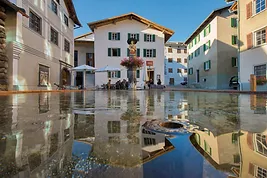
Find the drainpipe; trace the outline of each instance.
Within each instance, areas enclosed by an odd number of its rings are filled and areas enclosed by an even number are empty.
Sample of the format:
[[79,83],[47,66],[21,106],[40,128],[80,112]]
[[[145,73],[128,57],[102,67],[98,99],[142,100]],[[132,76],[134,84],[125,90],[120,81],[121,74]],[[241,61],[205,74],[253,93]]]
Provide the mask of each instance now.
[[240,80],[240,16],[241,18],[240,13],[240,0],[237,0],[238,10],[238,58],[237,56],[238,64],[238,76],[239,90],[243,90],[241,81]]

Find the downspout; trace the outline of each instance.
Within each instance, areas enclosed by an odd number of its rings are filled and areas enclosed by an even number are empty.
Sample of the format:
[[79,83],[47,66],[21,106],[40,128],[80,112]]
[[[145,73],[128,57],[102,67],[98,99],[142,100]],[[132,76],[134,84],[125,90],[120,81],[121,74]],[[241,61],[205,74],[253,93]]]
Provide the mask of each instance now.
[[240,0],[237,0],[238,10],[237,14],[238,12],[238,58],[237,56],[238,64],[238,76],[239,90],[242,91],[243,89],[242,84],[240,80],[240,16],[241,18],[240,13]]

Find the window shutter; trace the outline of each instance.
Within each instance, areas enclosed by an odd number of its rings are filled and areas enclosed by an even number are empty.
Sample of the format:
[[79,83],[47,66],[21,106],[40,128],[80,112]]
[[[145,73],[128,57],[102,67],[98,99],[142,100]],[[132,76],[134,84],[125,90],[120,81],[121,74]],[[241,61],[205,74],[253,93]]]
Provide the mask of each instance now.
[[232,67],[236,67],[236,58],[234,57],[232,57]]
[[247,49],[249,49],[253,47],[253,44],[252,33],[251,33],[247,35]]
[[247,12],[246,11],[247,17],[248,20],[252,15],[252,2],[248,3],[246,6],[246,10]]
[[204,29],[204,37],[206,37],[206,29]]
[[128,47],[127,49],[127,57],[131,56],[130,55],[130,51]]
[[136,77],[139,78],[140,78],[140,70],[137,70],[136,73]]
[[209,69],[211,69],[211,61],[210,60],[208,61]]
[[121,52],[120,48],[117,49],[118,53],[119,58],[121,56]]
[[137,57],[140,57],[140,50],[141,49],[137,48]]
[[128,33],[128,39],[130,39],[131,35],[132,34]]
[[155,35],[153,33],[152,37],[152,41],[155,42]]
[[120,78],[121,78],[121,71],[117,71],[117,77]]
[[137,41],[139,41],[139,34],[136,34],[137,38]]
[[146,49],[143,49],[143,57],[146,57]]
[[144,40],[146,43],[147,39],[147,34],[144,34]]
[[203,46],[203,50],[205,53],[206,49],[206,44],[204,44]]
[[235,37],[236,36],[232,35],[232,45],[235,45]]
[[111,56],[111,48],[108,48],[108,56]]
[[111,72],[108,72],[108,78],[111,78]]
[[156,57],[156,49],[153,49],[153,57]]
[[211,32],[211,27],[210,23],[208,27],[209,33]]
[[117,33],[118,37],[118,40],[120,40],[120,33]]
[[111,32],[109,32],[108,37],[109,40],[111,40]]
[[206,62],[204,62],[204,72],[206,69]]
[[234,20],[236,19],[232,18],[231,19],[231,27],[234,27]]

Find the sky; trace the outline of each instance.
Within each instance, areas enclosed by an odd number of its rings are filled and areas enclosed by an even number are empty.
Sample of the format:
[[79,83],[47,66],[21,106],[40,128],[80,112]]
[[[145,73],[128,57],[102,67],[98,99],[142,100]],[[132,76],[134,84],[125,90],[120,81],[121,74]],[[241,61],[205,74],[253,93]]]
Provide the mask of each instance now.
[[91,32],[87,24],[87,23],[112,17],[128,13],[133,12],[153,22],[166,27],[176,32],[169,41],[185,41],[206,18],[213,10],[227,5],[224,0],[170,0],[166,1],[162,0],[73,0],[76,10],[79,19],[83,27],[75,30],[74,33],[75,37],[86,33]]

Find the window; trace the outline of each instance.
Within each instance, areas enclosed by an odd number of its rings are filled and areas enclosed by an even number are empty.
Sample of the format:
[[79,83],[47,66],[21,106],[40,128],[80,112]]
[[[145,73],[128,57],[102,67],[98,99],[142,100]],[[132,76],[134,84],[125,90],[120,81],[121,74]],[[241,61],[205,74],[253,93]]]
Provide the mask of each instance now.
[[254,73],[256,77],[266,77],[266,65],[261,65],[257,66],[254,66]]
[[187,49],[184,49],[184,53],[187,54]]
[[185,63],[187,63],[187,59],[185,57],[184,62]]
[[181,58],[177,58],[177,63],[181,63]]
[[262,29],[256,32],[255,33],[255,44],[256,42],[255,46],[258,46],[266,43],[266,29]]
[[144,57],[148,57],[153,58],[151,57],[156,57],[156,49],[143,49],[143,53]]
[[144,34],[144,41],[147,42],[155,42],[155,35],[153,34],[154,35],[150,34]]
[[108,121],[108,133],[120,133],[120,121]]
[[69,41],[65,39],[64,42],[64,50],[69,53],[70,51],[70,42]]
[[168,53],[172,53],[172,48],[168,48]]
[[168,62],[171,63],[173,62],[173,59],[172,58],[168,58]]
[[187,69],[184,69],[184,73],[187,73]]
[[181,49],[177,49],[177,53],[181,53]]
[[231,27],[236,28],[237,26],[237,18],[231,18]]
[[264,10],[266,6],[266,0],[255,0],[255,10],[256,14]]
[[95,67],[94,58],[94,53],[86,53],[86,65],[88,65],[94,67]]
[[173,69],[172,68],[168,68],[168,71],[169,73],[173,73]]
[[189,68],[189,75],[192,75],[193,73],[193,68]]
[[47,86],[49,82],[49,67],[43,65],[39,65],[39,86]]
[[233,159],[235,164],[240,163],[240,155],[239,154],[235,154],[234,156],[233,154]]
[[196,45],[199,41],[200,43],[200,33],[195,39],[195,43]]
[[121,78],[121,72],[119,71],[115,71],[111,72],[108,72],[108,78]]
[[236,57],[232,57],[232,67],[237,67],[237,58]]
[[181,69],[177,69],[177,73],[182,73]]
[[233,144],[237,144],[238,142],[238,133],[232,133],[232,142]]
[[232,45],[236,45],[237,43],[238,39],[236,35],[232,35]]
[[204,148],[205,152],[209,154],[210,155],[212,155],[212,150],[208,143],[204,140]]
[[156,140],[153,138],[144,138],[144,144],[145,146],[152,145],[156,145]]
[[266,178],[267,176],[266,176],[267,174],[267,170],[263,168],[257,166],[256,176],[254,177],[261,178]]
[[74,67],[77,67],[78,65],[78,51],[76,49],[74,52]]
[[64,22],[66,26],[69,26],[68,19],[68,18],[64,13]]
[[57,9],[57,3],[53,0],[51,0],[51,7],[52,11],[56,14],[58,14]]
[[193,58],[194,54],[192,52],[191,54],[191,58],[189,59],[193,59],[194,57]]
[[267,156],[267,147],[266,136],[264,135],[258,134],[254,135],[256,136],[256,146],[257,152],[261,153],[262,155]]
[[120,40],[120,33],[118,32],[109,32],[109,35],[108,36],[109,40],[118,41]]
[[205,37],[210,34],[211,30],[211,28],[210,23],[204,30],[204,37]]
[[41,30],[42,26],[42,21],[40,17],[35,13],[30,10],[29,15],[29,28],[30,28],[36,32],[40,34],[42,33],[42,28]]
[[195,49],[195,57],[199,56],[200,54],[200,49],[199,47],[196,51]]
[[210,60],[205,62],[204,63],[204,70],[206,71],[210,69],[211,67],[211,61]]
[[120,52],[121,54],[120,49],[121,48],[108,48],[108,56],[113,57],[120,57],[121,56]]
[[58,45],[58,33],[55,29],[51,27],[50,36],[50,41],[55,44]]
[[210,49],[210,39],[205,45],[204,43],[203,50],[204,52],[209,49]]
[[138,42],[139,40],[139,34],[138,33],[134,34],[136,33],[128,33],[128,39],[133,38],[137,40]]

